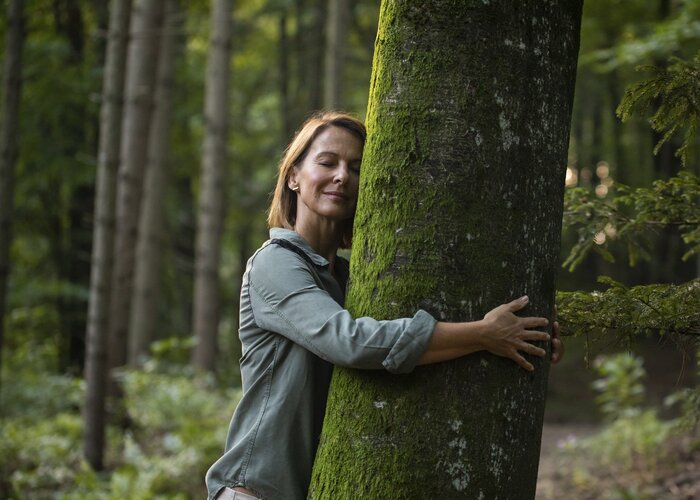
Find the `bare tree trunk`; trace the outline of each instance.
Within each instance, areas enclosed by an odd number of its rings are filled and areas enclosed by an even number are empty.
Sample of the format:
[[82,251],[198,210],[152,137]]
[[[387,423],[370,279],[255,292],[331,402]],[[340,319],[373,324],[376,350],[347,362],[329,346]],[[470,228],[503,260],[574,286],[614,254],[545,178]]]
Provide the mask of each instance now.
[[193,352],[192,363],[199,368],[213,372],[215,368],[219,313],[219,272],[221,239],[225,212],[225,195],[224,190],[229,120],[229,90],[233,0],[214,0],[211,20],[213,29],[207,62],[205,116],[206,127],[202,166],[202,174],[197,225],[193,320],[197,344]]
[[329,7],[327,25],[326,40],[324,105],[326,109],[339,109],[342,105],[341,95],[346,42],[347,24],[349,17],[348,5],[347,0],[329,0]]
[[[364,151],[360,193],[355,219],[350,287],[346,303],[353,315],[386,318],[411,316],[419,307],[446,321],[477,320],[495,306],[527,293],[531,300],[523,315],[552,317],[559,248],[568,139],[579,42],[581,0],[500,2],[406,1],[387,0],[382,3],[367,118],[368,138]],[[529,374],[510,360],[487,353],[476,353],[451,362],[416,368],[411,374],[399,376],[375,371],[335,369],[309,494],[313,499],[358,498],[386,499],[405,498],[531,499],[535,493],[549,359],[532,359],[537,371]]]
[[9,258],[13,209],[15,165],[18,157],[19,141],[19,111],[21,95],[21,84],[22,52],[25,33],[24,10],[24,0],[12,0],[9,5],[5,38],[5,55],[3,67],[2,96],[2,123],[0,131],[0,371],[2,367],[6,298],[10,266]]
[[160,46],[156,93],[156,104],[150,132],[149,161],[147,169],[143,205],[140,218],[135,274],[134,291],[129,332],[129,364],[133,366],[139,364],[149,353],[150,345],[154,338],[159,305],[163,220],[163,200],[167,178],[168,148],[169,144],[174,66],[176,55],[176,36],[181,27],[179,0],[166,0],[166,12]]
[[126,52],[131,6],[131,0],[113,0],[110,5],[109,26],[100,122],[97,181],[93,235],[93,242],[87,330],[86,362],[85,366],[86,398],[84,413],[84,452],[87,462],[96,470],[101,470],[103,465],[105,426],[105,402],[107,375],[109,370],[107,359],[107,349],[109,330],[108,317],[114,246],[115,207],[117,170],[119,163],[120,135],[124,88]]
[[322,107],[323,71],[324,47],[325,43],[324,30],[326,19],[325,0],[314,0],[311,6],[312,16],[311,27],[309,37],[309,43],[308,86],[309,101],[308,106],[309,110],[314,111]]
[[[110,340],[109,359],[111,369],[125,364],[126,359],[135,252],[145,167],[147,163],[148,140],[154,101],[154,86],[157,66],[160,34],[164,1],[160,0],[139,0],[134,8],[127,59],[124,120],[122,124],[119,174],[116,214],[115,256],[110,307],[109,336]],[[111,385],[112,393],[118,395],[117,385]]]
[[289,41],[287,29],[287,15],[286,10],[280,11],[279,26],[278,61],[279,75],[280,109],[282,124],[282,143],[285,144],[290,140],[294,131],[291,113],[289,85],[290,81],[289,62]]

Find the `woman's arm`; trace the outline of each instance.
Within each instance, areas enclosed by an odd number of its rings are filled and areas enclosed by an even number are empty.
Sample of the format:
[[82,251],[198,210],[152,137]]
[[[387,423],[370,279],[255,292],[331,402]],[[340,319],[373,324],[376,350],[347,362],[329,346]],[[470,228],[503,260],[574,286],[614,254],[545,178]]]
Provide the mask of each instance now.
[[419,359],[418,364],[429,364],[454,359],[478,351],[485,350],[497,355],[510,358],[526,370],[533,371],[534,366],[522,356],[521,352],[543,357],[546,351],[528,342],[537,340],[546,341],[551,337],[546,333],[530,329],[548,326],[548,319],[539,317],[518,317],[514,313],[526,306],[529,298],[526,296],[500,306],[487,313],[482,320],[471,322],[459,323],[437,322],[427,349]]

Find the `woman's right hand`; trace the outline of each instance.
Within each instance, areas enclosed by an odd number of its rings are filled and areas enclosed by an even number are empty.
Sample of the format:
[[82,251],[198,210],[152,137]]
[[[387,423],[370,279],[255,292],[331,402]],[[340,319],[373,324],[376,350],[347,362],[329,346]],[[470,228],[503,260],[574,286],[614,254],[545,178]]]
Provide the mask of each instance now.
[[523,357],[521,352],[543,357],[547,351],[530,343],[532,341],[547,341],[551,338],[547,333],[531,329],[548,326],[548,319],[540,317],[520,317],[513,314],[526,306],[528,302],[528,297],[524,296],[509,303],[496,307],[485,315],[483,319],[484,327],[481,336],[481,342],[484,349],[496,355],[509,358],[528,371],[534,371],[534,366]]

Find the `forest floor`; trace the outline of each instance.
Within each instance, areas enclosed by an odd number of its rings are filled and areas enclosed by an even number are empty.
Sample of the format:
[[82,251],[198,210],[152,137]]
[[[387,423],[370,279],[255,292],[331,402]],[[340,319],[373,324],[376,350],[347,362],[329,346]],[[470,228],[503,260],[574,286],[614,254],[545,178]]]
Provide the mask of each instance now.
[[601,429],[598,425],[577,423],[569,424],[553,423],[545,423],[543,433],[536,500],[614,500],[618,499],[631,500],[700,500],[700,451],[689,452],[687,446],[681,441],[675,443],[676,449],[670,451],[669,455],[670,459],[658,464],[651,470],[644,468],[633,469],[624,473],[614,472],[609,469],[589,464],[584,472],[562,449],[563,444],[572,440],[579,440],[591,436]]

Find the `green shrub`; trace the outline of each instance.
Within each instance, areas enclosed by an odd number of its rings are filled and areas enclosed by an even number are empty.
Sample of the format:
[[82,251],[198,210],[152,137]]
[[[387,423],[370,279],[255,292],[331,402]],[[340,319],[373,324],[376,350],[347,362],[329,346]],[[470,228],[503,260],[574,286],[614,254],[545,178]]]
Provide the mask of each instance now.
[[83,387],[79,379],[49,375],[44,372],[20,372],[3,389],[6,397],[16,397],[8,410],[0,432],[0,498],[17,499],[61,498],[68,500],[178,499],[201,498],[205,495],[204,475],[209,466],[220,456],[231,415],[240,397],[240,390],[218,388],[212,376],[193,373],[188,366],[151,360],[142,369],[127,371],[121,374],[125,394],[124,401],[129,423],[126,431],[117,427],[107,428],[108,454],[106,460],[109,470],[99,474],[92,471],[82,457],[83,424],[79,404],[83,398]]

